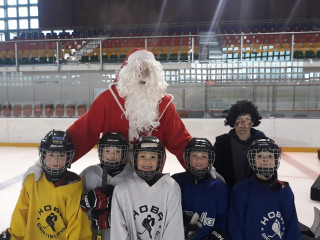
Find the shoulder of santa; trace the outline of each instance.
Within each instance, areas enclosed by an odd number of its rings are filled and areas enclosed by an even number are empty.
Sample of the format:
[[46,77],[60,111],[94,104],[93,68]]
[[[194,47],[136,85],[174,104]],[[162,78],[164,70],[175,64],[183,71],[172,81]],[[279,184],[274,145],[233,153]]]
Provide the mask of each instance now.
[[168,107],[170,105],[174,98],[173,96],[169,94],[165,94],[161,99],[160,103],[159,104],[159,110],[160,112],[164,112]]

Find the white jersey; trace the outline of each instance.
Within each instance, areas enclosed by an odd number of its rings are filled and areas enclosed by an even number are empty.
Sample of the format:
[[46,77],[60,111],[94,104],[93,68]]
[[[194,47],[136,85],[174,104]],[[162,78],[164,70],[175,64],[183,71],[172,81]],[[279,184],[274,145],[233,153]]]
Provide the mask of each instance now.
[[157,182],[150,186],[134,172],[118,184],[114,189],[111,210],[111,240],[120,240],[166,240],[170,239],[179,240],[184,240],[183,219],[181,203],[181,191],[179,185],[167,174],[161,177]]
[[[84,188],[84,192],[88,192],[89,190],[94,189],[97,187],[101,187],[102,183],[102,180],[103,170],[99,164],[95,165],[93,165],[88,167],[81,172],[80,176],[82,180]],[[129,175],[133,173],[133,170],[130,164],[126,164],[122,172],[112,177],[108,173],[107,184],[110,185],[116,186],[118,183]],[[110,238],[110,229],[105,229],[107,230],[103,230],[103,240],[109,240]],[[96,232],[96,229],[92,229],[93,232]],[[88,214],[90,219],[90,211]]]

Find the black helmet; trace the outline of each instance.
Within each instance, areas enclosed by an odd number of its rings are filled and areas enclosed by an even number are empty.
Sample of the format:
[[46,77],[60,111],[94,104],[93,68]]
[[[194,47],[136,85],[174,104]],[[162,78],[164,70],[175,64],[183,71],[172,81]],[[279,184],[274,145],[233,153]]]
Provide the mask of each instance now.
[[[151,136],[142,136],[134,143],[132,151],[133,157],[133,165],[136,172],[138,176],[145,180],[150,180],[157,174],[162,170],[166,157],[166,155],[165,150],[160,141],[157,137]],[[142,151],[145,151],[157,153],[158,155],[158,160],[157,167],[155,171],[144,171],[138,170],[138,163],[137,165],[138,153]]]
[[[255,140],[251,143],[249,151],[248,150],[247,156],[251,169],[257,174],[265,176],[267,178],[274,175],[279,167],[281,155],[281,152],[279,146],[271,139],[267,138],[265,139],[257,139]],[[269,152],[273,154],[273,158],[271,159],[263,159],[264,161],[268,161],[272,160],[276,161],[274,167],[257,167],[255,163],[255,155],[260,152]]]
[[[126,158],[129,146],[128,140],[120,133],[112,132],[108,132],[100,139],[97,145],[98,145],[98,154],[100,162],[102,166],[106,166],[110,169],[118,169],[125,165],[126,163]],[[106,161],[108,162],[103,161],[103,149],[106,147],[116,147],[121,149],[121,157],[120,161]]]
[[[69,137],[67,132],[62,131],[50,130],[46,135],[41,141],[39,147],[38,147],[40,159],[41,160],[42,168],[50,175],[59,175],[65,172],[71,165],[74,155],[75,151],[75,147],[71,140],[71,138]],[[59,166],[55,168],[47,167],[46,160],[46,156],[47,152],[58,153],[62,153],[66,154],[66,161],[64,165],[60,167],[61,166]]]
[[[204,138],[191,138],[185,148],[183,157],[184,159],[187,170],[189,172],[196,178],[200,178],[199,179],[203,178],[206,174],[210,172],[215,159],[215,154],[211,143],[208,139]],[[191,168],[190,161],[190,153],[192,152],[207,152],[208,154],[208,165],[206,168],[199,170],[192,167]]]

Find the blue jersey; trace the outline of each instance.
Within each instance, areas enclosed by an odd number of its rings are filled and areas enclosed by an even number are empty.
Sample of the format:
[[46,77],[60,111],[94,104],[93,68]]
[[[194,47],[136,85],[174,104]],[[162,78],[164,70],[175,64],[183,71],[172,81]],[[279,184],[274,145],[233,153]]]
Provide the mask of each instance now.
[[230,191],[226,184],[220,179],[212,179],[210,176],[202,181],[196,185],[193,179],[188,173],[184,172],[182,173],[175,174],[171,177],[177,181],[181,188],[182,206],[183,211],[191,215],[196,212],[199,214],[200,221],[202,222],[203,226],[193,240],[200,240],[204,239],[211,234],[214,229],[219,228],[227,232],[228,212],[230,195]]
[[273,191],[263,185],[253,178],[250,178],[237,183],[232,190],[230,211],[229,216],[229,232],[232,238],[236,240],[301,240],[301,235],[294,202],[294,196],[289,184],[277,191]]

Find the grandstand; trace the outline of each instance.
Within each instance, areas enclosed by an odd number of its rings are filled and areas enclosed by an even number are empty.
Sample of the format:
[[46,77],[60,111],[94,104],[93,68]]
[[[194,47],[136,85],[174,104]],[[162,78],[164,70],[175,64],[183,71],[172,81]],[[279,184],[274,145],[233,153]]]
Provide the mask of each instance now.
[[153,52],[158,60],[163,64],[166,80],[169,84],[168,92],[174,95],[174,102],[181,117],[198,118],[218,118],[224,116],[224,112],[232,103],[240,98],[246,98],[256,103],[263,117],[319,118],[320,36],[319,19],[284,19],[278,19],[231,21],[220,21],[214,25],[210,22],[191,22],[144,24],[130,24],[89,27],[79,27],[19,29],[14,34],[10,29],[5,41],[0,42],[0,117],[13,118],[52,118],[56,117],[75,118],[80,116],[87,110],[94,99],[112,82],[119,67],[130,51],[135,48],[145,48]]

